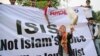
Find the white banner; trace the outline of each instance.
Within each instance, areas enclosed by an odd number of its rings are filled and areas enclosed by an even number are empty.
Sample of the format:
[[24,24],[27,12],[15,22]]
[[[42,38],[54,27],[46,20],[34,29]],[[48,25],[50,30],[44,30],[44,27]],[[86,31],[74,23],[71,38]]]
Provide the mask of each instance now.
[[[53,24],[49,26],[51,27],[48,27],[46,20],[44,16],[44,14],[42,10],[37,8],[26,7],[18,6],[6,5],[2,4],[1,6],[0,4],[0,56],[58,56],[58,41],[56,37],[57,33],[57,28],[58,30],[59,26],[53,23]],[[74,56],[97,56],[97,55],[92,38],[91,34],[90,33],[89,29],[87,25],[87,22],[85,18],[86,18],[82,13],[82,9],[80,8],[75,8],[75,11],[78,11],[78,17],[79,15],[78,23],[75,27],[74,36],[71,41],[71,45],[73,50]],[[62,15],[58,16],[60,17],[53,16],[56,18],[54,19],[60,19],[61,21],[55,21],[60,24],[64,24],[67,22],[69,21],[65,21],[62,22]],[[66,24],[66,26],[68,32],[70,31],[69,28],[70,28],[68,24]],[[59,9],[55,10],[58,11],[59,11]],[[66,22],[64,23],[63,22],[64,22]]]

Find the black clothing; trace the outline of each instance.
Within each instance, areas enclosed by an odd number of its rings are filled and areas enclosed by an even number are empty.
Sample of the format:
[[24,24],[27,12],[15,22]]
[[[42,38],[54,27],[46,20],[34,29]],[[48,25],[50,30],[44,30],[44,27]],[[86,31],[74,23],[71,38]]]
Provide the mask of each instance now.
[[[88,26],[92,36],[94,35],[95,31],[95,29],[96,25],[94,24],[88,24]],[[92,28],[89,27],[92,26]]]
[[[67,42],[68,52],[69,56],[72,56],[73,55],[70,43],[70,39],[72,38],[72,34],[68,33],[67,38]],[[61,45],[62,35],[61,37],[58,33],[57,36],[57,37],[59,41],[59,47],[58,54],[61,56],[63,56],[63,47]]]
[[2,4],[1,1],[0,4]]
[[73,56],[72,47],[71,49],[70,39],[72,39],[72,34],[68,33],[67,39],[67,43],[68,51],[69,56]]
[[61,56],[63,56],[63,48],[61,44],[62,37],[59,35],[59,32],[56,37],[58,38],[58,43],[59,45],[58,50],[58,54]]

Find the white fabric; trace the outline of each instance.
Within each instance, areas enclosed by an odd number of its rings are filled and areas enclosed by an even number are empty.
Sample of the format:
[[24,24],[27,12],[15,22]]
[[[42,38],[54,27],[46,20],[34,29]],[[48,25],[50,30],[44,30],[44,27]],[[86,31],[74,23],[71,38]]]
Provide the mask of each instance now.
[[[57,56],[58,51],[58,47],[57,42],[58,44],[58,39],[56,37],[57,33],[52,33],[50,32],[55,32],[60,26],[57,24],[62,24],[66,25],[66,28],[68,32],[70,31],[70,27],[68,25],[72,22],[67,21],[69,19],[66,15],[54,16],[56,20],[52,19],[52,21],[54,25],[50,28],[47,26],[47,22],[44,15],[43,10],[36,8],[37,9],[30,7],[24,7],[20,6],[8,5],[3,4],[1,5],[0,6],[0,55],[3,56],[55,56],[53,55]],[[81,8],[74,8],[80,11],[77,13],[79,17],[77,25],[74,28],[73,37],[71,43],[72,48],[75,55],[77,56],[81,55],[79,56],[97,56],[97,55],[92,38],[91,34],[87,25],[87,21],[85,16],[84,18],[84,14],[82,14],[82,12]],[[43,43],[44,43],[43,40],[45,38],[50,38],[48,39],[52,41],[46,42],[47,44],[50,43],[51,43],[51,47],[50,45],[44,46]],[[27,33],[30,31],[37,31],[36,33],[30,32],[32,33]],[[23,32],[21,33],[23,34],[18,34],[18,30]],[[6,41],[5,45],[3,48],[3,42],[5,42]],[[62,21],[63,18],[67,20],[65,22],[63,19]],[[7,50],[4,49],[7,47]],[[63,8],[59,9],[62,10],[62,9]],[[39,44],[40,46],[40,47],[38,46]],[[24,47],[24,48],[21,47],[25,46]],[[45,41],[47,41],[46,39]],[[35,39],[32,39],[33,38]],[[16,40],[18,41],[15,41]],[[33,46],[35,47],[32,47]]]
[[93,17],[92,14],[92,9],[90,8],[83,8],[85,13],[86,18],[89,18]]

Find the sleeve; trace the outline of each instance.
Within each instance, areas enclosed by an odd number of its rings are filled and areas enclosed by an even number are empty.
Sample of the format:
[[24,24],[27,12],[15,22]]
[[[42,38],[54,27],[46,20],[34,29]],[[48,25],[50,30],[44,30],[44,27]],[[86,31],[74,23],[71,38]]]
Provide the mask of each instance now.
[[67,39],[71,39],[73,35],[72,33],[68,33],[67,37],[69,38]]
[[94,34],[95,38],[98,34],[98,30],[99,32],[97,24],[94,29],[95,30]]
[[48,15],[47,14],[48,7],[45,7],[44,10],[44,15]]
[[67,11],[68,15],[72,22],[70,23],[75,24],[77,23],[78,16],[76,12],[71,8],[67,8]]

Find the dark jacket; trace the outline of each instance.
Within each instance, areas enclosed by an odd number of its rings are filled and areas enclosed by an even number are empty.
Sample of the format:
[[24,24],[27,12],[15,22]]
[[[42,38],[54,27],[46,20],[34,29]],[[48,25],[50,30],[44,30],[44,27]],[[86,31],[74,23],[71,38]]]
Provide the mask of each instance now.
[[73,54],[70,42],[71,38],[72,40],[73,35],[69,33],[68,34],[67,39],[68,43],[67,41],[68,52],[69,56],[72,56]]
[[[72,51],[70,43],[70,39],[72,39],[72,34],[68,33],[67,38],[68,43],[67,41],[68,52],[69,56],[72,56]],[[58,32],[57,37],[59,41],[59,45],[58,54],[60,54],[60,56],[63,56],[63,47],[61,45],[62,36],[58,35],[60,34]]]

